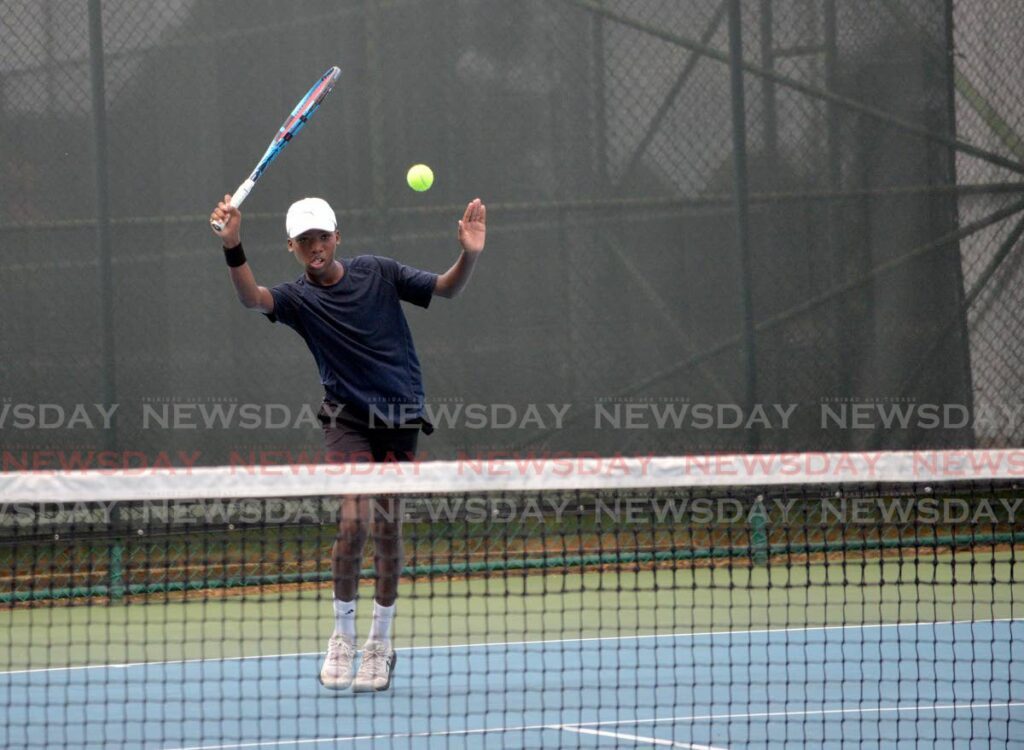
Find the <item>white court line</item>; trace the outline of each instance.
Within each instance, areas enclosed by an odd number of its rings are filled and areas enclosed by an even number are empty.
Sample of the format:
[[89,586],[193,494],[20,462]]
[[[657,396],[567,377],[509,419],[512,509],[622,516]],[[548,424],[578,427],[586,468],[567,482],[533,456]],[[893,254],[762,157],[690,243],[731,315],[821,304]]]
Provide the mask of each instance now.
[[877,714],[903,712],[929,712],[1007,708],[1024,708],[1024,700],[999,703],[987,702],[900,706],[885,706],[825,709],[808,709],[741,713],[731,713],[665,717],[652,719],[637,719],[615,720],[576,723],[571,726],[584,727],[631,725],[666,723],[693,723],[722,720],[745,720],[766,718],[770,719],[777,718],[856,714]]
[[409,732],[347,736],[340,736],[325,738],[266,740],[265,741],[233,744],[205,745],[175,748],[166,748],[162,750],[245,750],[249,748],[273,748],[310,746],[327,743],[352,742],[385,739],[406,739],[481,735],[499,732],[504,733],[560,729],[561,725],[538,724],[509,727],[503,726],[456,730]]
[[[714,714],[691,716],[676,716],[651,719],[636,719],[564,724],[547,724],[487,727],[471,729],[340,736],[324,738],[270,740],[258,742],[194,746],[164,749],[169,750],[244,750],[254,748],[273,748],[314,746],[319,744],[349,742],[480,735],[494,733],[514,733],[526,731],[549,730],[565,731],[588,730],[579,732],[586,734],[597,734],[591,727],[667,723],[690,723],[713,720],[748,720],[754,718],[781,718],[792,716],[851,714],[873,714],[891,712],[922,712],[946,710],[1013,708],[1024,707],[1024,702],[984,703],[952,704],[928,706],[862,707],[847,709],[824,709],[792,711]],[[677,746],[694,749],[707,746],[682,744]]]
[[589,729],[567,725],[559,728],[565,731],[583,734],[642,742],[654,745],[658,745],[695,750],[729,750],[722,747],[681,742],[661,738],[641,736],[623,733]]
[[[704,637],[729,637],[770,634],[901,628],[909,628],[1024,622],[1023,618],[997,618],[982,620],[933,621],[889,623],[873,623],[825,626],[809,626],[747,630],[723,630],[680,633],[633,635],[503,642],[489,642],[470,644],[447,644],[401,647],[395,651],[404,652],[485,648],[496,649],[548,644],[585,643],[633,640],[664,639],[694,639]],[[85,665],[59,667],[46,667],[18,670],[0,671],[0,676],[53,672],[90,670],[97,669],[125,669],[152,666],[185,665],[199,663],[219,663],[239,661],[269,659],[299,658],[322,656],[323,651],[227,657]]]

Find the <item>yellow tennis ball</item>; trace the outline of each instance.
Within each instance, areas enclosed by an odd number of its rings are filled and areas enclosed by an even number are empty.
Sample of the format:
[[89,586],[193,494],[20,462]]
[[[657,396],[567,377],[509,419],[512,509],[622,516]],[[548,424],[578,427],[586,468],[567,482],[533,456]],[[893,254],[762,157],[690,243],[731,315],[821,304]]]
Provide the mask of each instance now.
[[433,172],[430,167],[424,164],[416,164],[409,169],[407,175],[407,183],[414,191],[421,192],[428,190],[432,185],[434,177]]

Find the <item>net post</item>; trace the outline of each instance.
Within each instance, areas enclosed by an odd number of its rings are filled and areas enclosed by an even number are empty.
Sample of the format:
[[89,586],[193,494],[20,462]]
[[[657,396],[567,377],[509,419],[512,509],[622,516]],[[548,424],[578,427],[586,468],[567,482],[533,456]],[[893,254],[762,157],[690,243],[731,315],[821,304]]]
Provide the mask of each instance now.
[[121,518],[120,506],[116,504],[110,508],[110,516],[108,523],[111,529],[118,530],[112,537],[108,547],[108,595],[111,603],[123,601],[125,592],[123,562],[125,542],[118,529]]
[[109,597],[111,601],[122,601],[124,597],[123,572],[123,551],[124,547],[121,539],[117,539],[112,542],[109,548]]
[[768,554],[767,519],[763,503],[764,495],[756,495],[749,515],[751,558],[754,565],[763,566],[767,564]]

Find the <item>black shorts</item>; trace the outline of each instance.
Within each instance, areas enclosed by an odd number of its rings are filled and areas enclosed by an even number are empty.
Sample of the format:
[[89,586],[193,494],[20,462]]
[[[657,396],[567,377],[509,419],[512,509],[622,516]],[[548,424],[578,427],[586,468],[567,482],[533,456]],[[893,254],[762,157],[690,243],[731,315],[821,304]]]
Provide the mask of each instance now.
[[336,404],[325,401],[317,415],[323,429],[328,463],[373,463],[414,461],[418,438],[421,427],[419,423],[398,427],[371,425],[367,421],[342,409]]

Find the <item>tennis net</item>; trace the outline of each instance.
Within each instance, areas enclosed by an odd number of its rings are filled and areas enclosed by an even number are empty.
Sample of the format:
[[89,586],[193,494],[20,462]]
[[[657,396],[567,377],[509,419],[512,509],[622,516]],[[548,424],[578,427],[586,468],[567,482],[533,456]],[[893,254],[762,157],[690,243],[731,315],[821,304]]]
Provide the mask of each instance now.
[[[555,457],[361,466],[236,466],[183,470],[0,473],[0,745],[13,746],[209,748],[250,747],[528,747],[1001,746],[1024,736],[1024,457],[1016,450],[900,453],[604,458]],[[326,690],[317,679],[334,623],[331,549],[338,529],[340,496],[363,496],[377,519],[402,519],[404,557],[391,636],[398,658],[387,691]],[[370,632],[375,572],[372,540],[362,556],[357,648]]]

